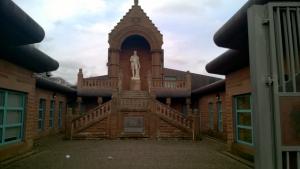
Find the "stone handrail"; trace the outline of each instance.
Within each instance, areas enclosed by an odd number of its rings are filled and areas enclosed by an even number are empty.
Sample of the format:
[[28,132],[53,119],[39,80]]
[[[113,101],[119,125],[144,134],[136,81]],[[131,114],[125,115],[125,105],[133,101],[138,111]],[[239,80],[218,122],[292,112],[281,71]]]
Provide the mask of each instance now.
[[187,84],[185,80],[162,80],[164,81],[158,80],[153,80],[151,84],[152,88],[163,88],[178,89],[183,89],[188,88]]
[[190,131],[192,130],[193,125],[193,121],[187,118],[181,114],[181,113],[174,109],[164,104],[159,102],[160,101],[153,100],[152,103],[153,103],[152,107],[154,108],[154,112],[158,114],[159,115],[161,115],[166,118],[172,121]]
[[95,89],[102,88],[116,88],[118,86],[118,82],[117,80],[105,79],[82,79],[81,87],[84,88],[97,88]]
[[84,115],[78,117],[72,120],[72,128],[75,132],[80,130],[86,127],[104,117],[110,113],[111,113],[111,109],[112,101],[109,101],[91,110]]

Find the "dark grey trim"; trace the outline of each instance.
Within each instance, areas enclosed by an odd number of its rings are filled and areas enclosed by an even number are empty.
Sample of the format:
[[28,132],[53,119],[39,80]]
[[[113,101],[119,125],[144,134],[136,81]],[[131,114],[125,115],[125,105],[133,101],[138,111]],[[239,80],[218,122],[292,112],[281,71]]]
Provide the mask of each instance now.
[[59,84],[51,81],[45,78],[41,77],[36,77],[36,87],[39,88],[53,91],[62,93],[67,94],[74,94],[74,95],[76,94],[76,90],[70,87],[62,85]]
[[59,63],[41,51],[37,49],[32,46],[26,45],[28,46],[13,47],[9,47],[4,49],[0,49],[0,59],[4,59],[8,61],[13,63],[30,70],[37,73],[52,71],[56,70],[59,66]]
[[41,42],[44,39],[45,33],[42,27],[37,23],[19,7],[13,2],[10,0],[0,0],[0,46],[9,46],[24,45]]
[[223,79],[211,84],[200,88],[192,91],[192,96],[195,96],[207,94],[215,92],[221,92],[225,91],[225,80]]
[[113,90],[111,89],[79,89],[78,91],[77,89],[77,94],[78,96],[93,97],[111,97],[112,95]]
[[249,66],[249,56],[248,52],[242,52],[234,50],[229,50],[227,51],[212,61],[207,64],[206,67],[207,72],[222,75],[226,75],[237,70],[247,66]]
[[183,89],[153,89],[152,91],[158,99],[159,98],[169,98],[167,97],[176,98],[184,98],[189,97],[191,96],[191,92],[189,90]]

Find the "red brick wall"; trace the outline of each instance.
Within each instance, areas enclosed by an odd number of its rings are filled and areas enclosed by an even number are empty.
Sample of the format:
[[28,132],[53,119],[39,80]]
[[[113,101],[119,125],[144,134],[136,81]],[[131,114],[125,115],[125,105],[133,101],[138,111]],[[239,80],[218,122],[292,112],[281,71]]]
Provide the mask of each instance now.
[[[56,133],[60,131],[63,131],[65,127],[65,121],[67,110],[67,99],[65,95],[60,93],[55,92],[37,88],[36,90],[36,94],[35,101],[36,110],[34,118],[34,128],[35,138],[38,138],[43,136],[47,136],[47,135]],[[39,131],[38,126],[38,116],[39,100],[41,99],[45,99],[46,103],[46,108],[44,120],[44,129]],[[53,128],[49,128],[50,105],[50,101],[53,100],[55,101],[54,124]],[[59,102],[63,102],[62,113],[62,127],[63,128],[59,129],[58,124],[58,118]],[[56,96],[53,98],[54,94]]]
[[[203,133],[225,140],[228,138],[226,138],[227,132],[226,116],[225,103],[226,105],[225,92],[215,92],[217,93],[212,93],[205,95],[201,96],[198,100],[198,109],[200,113],[200,131]],[[223,132],[218,131],[218,122],[217,101],[217,95],[219,95],[221,100],[222,106],[222,112],[223,128]],[[209,116],[209,103],[212,103],[213,105],[213,112],[214,112],[213,116],[214,122],[214,126],[213,130],[210,129]]]
[[33,77],[33,73],[28,70],[1,59],[0,60],[0,89],[16,91],[17,92],[22,92],[26,94],[26,98],[25,119],[24,123],[26,124],[23,129],[24,133],[24,142],[19,144],[7,145],[0,150],[0,160],[3,159],[8,158],[31,148],[33,142],[35,122],[35,114],[36,110],[35,101],[35,84],[36,80]]
[[227,113],[226,112],[227,120],[227,133],[228,131],[227,138],[227,142],[230,144],[234,143],[235,138],[234,131],[235,133],[235,128],[233,118],[234,117],[233,102],[234,96],[244,94],[251,93],[251,86],[250,73],[250,69],[251,68],[248,67],[241,69],[226,76],[226,104],[224,105]]

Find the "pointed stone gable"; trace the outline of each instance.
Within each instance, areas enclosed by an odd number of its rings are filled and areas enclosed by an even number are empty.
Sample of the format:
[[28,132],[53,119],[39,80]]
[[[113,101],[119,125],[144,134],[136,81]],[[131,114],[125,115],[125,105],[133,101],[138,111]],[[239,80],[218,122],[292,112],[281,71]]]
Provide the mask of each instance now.
[[136,34],[143,36],[148,40],[152,48],[153,49],[157,49],[161,47],[163,43],[163,39],[162,41],[163,36],[156,26],[139,5],[133,5],[132,7],[114,28],[109,34],[109,44],[113,47],[119,48],[120,46],[119,42],[124,42],[122,41],[128,37],[128,36]]

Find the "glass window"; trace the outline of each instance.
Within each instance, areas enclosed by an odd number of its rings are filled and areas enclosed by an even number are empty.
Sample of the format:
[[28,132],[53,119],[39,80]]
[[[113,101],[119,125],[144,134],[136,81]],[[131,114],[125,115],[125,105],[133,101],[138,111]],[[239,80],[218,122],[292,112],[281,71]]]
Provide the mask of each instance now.
[[236,122],[236,139],[238,143],[253,145],[253,135],[252,118],[251,99],[251,95],[249,94],[246,95],[238,96],[235,97],[235,102]]
[[248,126],[252,126],[251,112],[239,112],[237,115],[237,124],[240,125]]
[[251,109],[250,99],[250,95],[244,95],[243,96],[239,96],[235,97],[237,98],[236,102],[237,106],[237,109],[241,109],[241,110],[245,109],[249,109],[247,110]]
[[52,128],[54,127],[54,119],[55,105],[55,101],[53,100],[51,100],[50,105],[49,120],[49,127]]
[[20,138],[20,127],[9,127],[5,129],[5,142],[12,141],[16,140]]
[[25,95],[21,93],[12,92],[6,91],[0,91],[0,105],[1,103],[0,110],[0,144],[5,144],[22,140],[23,124],[23,119],[25,107],[24,105],[25,101]]
[[0,128],[3,124],[3,122],[4,118],[3,120],[4,116],[4,111],[2,110],[0,110]]
[[219,101],[217,103],[218,119],[218,129],[221,133],[223,130],[223,120],[222,107],[222,103],[223,102]]
[[214,114],[213,107],[213,103],[209,103],[208,107],[209,111],[208,109],[209,113],[209,125],[210,129],[212,129],[213,131],[214,127],[214,116],[213,118]]
[[2,91],[0,91],[0,108],[4,106],[5,102],[4,103],[5,97],[4,92]]
[[18,94],[10,93],[9,92],[7,103],[7,107],[13,108],[17,108],[22,107],[22,99],[20,99],[22,96]]
[[22,119],[21,115],[22,113],[21,111],[13,110],[8,110],[6,114],[6,125],[15,124],[21,123]]
[[165,76],[165,80],[176,81],[177,80],[176,76]]
[[44,99],[40,99],[39,103],[38,118],[38,129],[40,130],[44,129],[44,120],[45,116],[46,100]]

